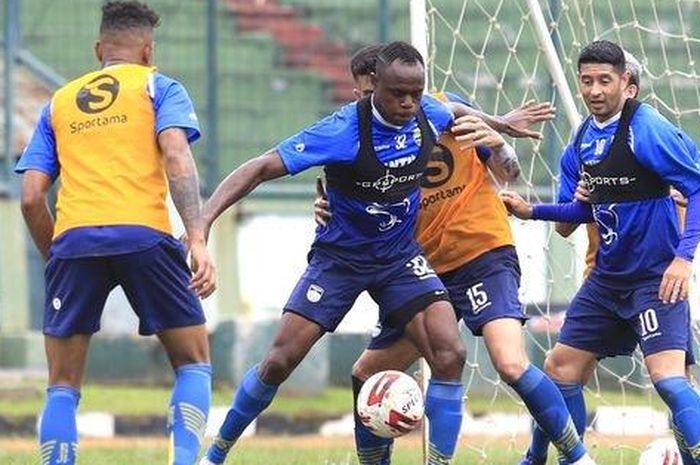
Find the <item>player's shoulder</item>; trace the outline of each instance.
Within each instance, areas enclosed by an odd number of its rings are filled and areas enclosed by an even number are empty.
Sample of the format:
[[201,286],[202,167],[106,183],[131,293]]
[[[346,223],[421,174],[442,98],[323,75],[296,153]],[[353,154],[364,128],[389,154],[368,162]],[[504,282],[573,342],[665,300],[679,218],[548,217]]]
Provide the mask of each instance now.
[[423,94],[421,101],[421,105],[425,111],[441,111],[448,112],[450,111],[445,102],[442,101],[430,94]]

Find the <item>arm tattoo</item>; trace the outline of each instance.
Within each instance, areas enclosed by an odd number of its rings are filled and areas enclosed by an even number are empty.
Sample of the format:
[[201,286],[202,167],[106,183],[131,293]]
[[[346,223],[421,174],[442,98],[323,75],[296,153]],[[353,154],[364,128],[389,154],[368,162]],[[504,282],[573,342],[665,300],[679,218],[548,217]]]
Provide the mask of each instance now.
[[191,234],[193,230],[202,229],[201,204],[198,177],[191,158],[187,162],[188,166],[176,173],[172,173],[168,175],[169,183],[170,193],[177,210],[181,217],[188,234]]
[[506,144],[499,150],[494,152],[492,155],[494,162],[502,169],[505,176],[512,180],[514,180],[520,176],[521,170],[517,156],[513,148],[510,145]]

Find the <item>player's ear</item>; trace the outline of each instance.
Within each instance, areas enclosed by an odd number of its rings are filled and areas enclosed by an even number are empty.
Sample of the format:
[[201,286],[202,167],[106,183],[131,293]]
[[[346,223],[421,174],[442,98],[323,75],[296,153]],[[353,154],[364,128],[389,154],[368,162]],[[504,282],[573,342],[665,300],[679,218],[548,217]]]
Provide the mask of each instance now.
[[358,100],[362,98],[362,94],[359,89],[355,88],[353,88],[353,95],[354,95],[357,100],[358,98]]
[[103,63],[103,56],[102,45],[100,41],[101,40],[97,40],[94,45],[94,52],[97,59],[99,63]]
[[148,65],[152,65],[154,57],[155,49],[155,41],[150,41],[144,45],[142,53],[143,54],[142,59],[144,64]]

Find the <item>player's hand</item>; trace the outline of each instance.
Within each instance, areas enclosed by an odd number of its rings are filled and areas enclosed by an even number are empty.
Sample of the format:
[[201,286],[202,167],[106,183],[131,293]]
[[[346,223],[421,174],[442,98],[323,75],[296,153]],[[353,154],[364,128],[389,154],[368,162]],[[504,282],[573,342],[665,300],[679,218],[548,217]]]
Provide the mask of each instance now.
[[211,295],[216,290],[216,275],[214,263],[206,247],[204,240],[199,240],[190,242],[189,247],[191,259],[191,269],[193,273],[189,287],[196,292],[199,297],[203,299]]
[[590,194],[587,183],[583,180],[579,180],[577,184],[576,190],[574,194],[575,199],[582,202],[591,203]]
[[505,114],[500,117],[504,122],[503,132],[511,137],[522,138],[526,137],[530,138],[539,139],[543,137],[541,132],[535,131],[528,129],[533,125],[545,121],[554,119],[556,109],[548,102],[539,103],[534,100],[530,100],[523,105]]
[[452,132],[462,148],[470,148],[478,146],[485,146],[495,150],[499,150],[504,146],[505,142],[502,136],[479,117],[471,115],[467,115],[457,119],[451,129]]
[[314,202],[314,218],[316,223],[321,226],[326,226],[332,215],[330,211],[330,205],[327,199],[327,196],[323,182],[320,176],[316,179],[316,198]]
[[659,291],[659,298],[665,303],[674,303],[686,300],[688,296],[689,284],[689,280],[692,274],[692,263],[680,257],[675,257],[664,273]]
[[674,188],[670,188],[670,195],[676,204],[677,206],[685,208],[688,204],[687,198],[685,198],[683,194],[679,191]]
[[532,213],[533,209],[532,205],[520,196],[517,192],[504,190],[504,191],[499,192],[499,196],[504,203],[509,213],[520,219],[527,220],[532,218]]

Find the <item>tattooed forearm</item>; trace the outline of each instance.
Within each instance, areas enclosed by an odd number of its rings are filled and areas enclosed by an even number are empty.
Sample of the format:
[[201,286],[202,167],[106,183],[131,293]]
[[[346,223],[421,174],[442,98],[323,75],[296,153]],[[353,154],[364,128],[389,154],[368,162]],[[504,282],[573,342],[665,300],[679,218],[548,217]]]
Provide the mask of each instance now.
[[176,208],[181,217],[188,234],[191,237],[203,231],[203,225],[201,213],[201,202],[199,194],[199,184],[197,174],[192,162],[191,169],[183,171],[182,173],[169,176],[169,186],[172,198]]
[[513,148],[510,145],[506,144],[499,150],[494,152],[489,159],[489,166],[500,182],[511,182],[516,180],[520,176],[521,170],[517,156]]

